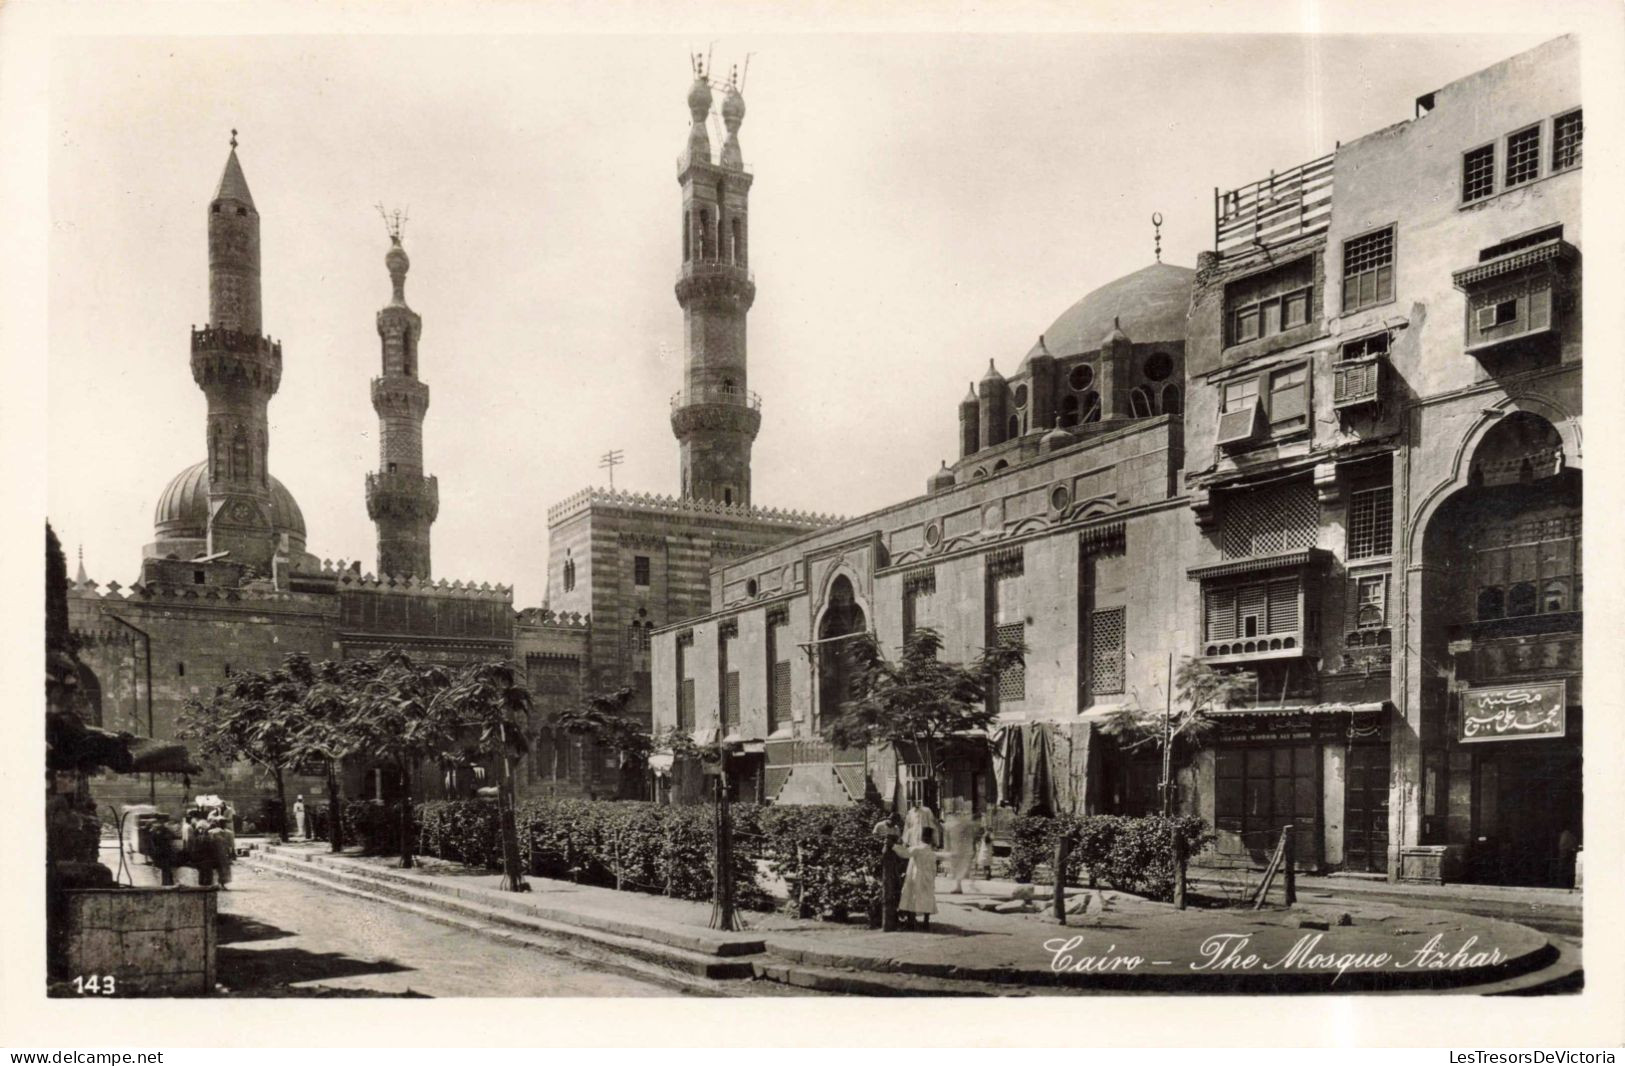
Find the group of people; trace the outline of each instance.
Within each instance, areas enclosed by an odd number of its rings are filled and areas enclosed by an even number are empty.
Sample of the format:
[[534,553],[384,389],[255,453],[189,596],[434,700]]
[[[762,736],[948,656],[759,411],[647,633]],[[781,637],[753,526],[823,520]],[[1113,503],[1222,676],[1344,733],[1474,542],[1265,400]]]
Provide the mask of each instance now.
[[884,928],[888,903],[907,929],[929,929],[930,916],[936,913],[937,848],[940,844],[947,852],[947,875],[955,883],[949,894],[961,893],[976,868],[987,870],[991,864],[991,836],[975,817],[963,814],[949,814],[946,826],[928,806],[915,805],[902,818],[894,813],[875,825],[873,835],[881,844],[878,880],[881,895],[879,921]]
[[189,866],[197,870],[197,885],[205,887],[218,883],[223,891],[232,879],[231,870],[235,855],[234,813],[230,804],[212,797],[202,797],[188,809],[181,819],[178,833],[165,819],[152,827],[152,863],[159,868],[162,885],[174,885],[177,867]]

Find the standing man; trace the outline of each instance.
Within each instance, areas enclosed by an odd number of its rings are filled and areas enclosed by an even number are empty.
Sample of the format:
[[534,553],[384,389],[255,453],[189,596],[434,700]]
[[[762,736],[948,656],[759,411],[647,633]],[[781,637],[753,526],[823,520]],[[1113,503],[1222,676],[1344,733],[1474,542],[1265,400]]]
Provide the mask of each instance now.
[[295,836],[302,839],[307,838],[306,825],[306,811],[302,795],[297,795],[293,810],[296,831]]

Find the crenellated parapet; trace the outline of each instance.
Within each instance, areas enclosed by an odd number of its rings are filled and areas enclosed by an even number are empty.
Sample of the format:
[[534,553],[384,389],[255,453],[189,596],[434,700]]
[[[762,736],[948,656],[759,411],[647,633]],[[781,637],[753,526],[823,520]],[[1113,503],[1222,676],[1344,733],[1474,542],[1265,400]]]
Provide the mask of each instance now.
[[840,524],[848,519],[842,516],[770,508],[700,499],[590,487],[570,496],[549,508],[548,520],[551,525],[600,504],[630,510],[659,514],[731,517],[769,524],[808,529]]
[[227,329],[206,326],[191,329],[191,367],[194,380],[199,386],[206,389],[217,385],[236,386],[247,385],[269,396],[275,393],[279,387],[282,370],[282,351],[280,343],[268,337]]
[[520,626],[585,631],[591,628],[591,615],[577,612],[555,612],[546,607],[534,607],[523,609],[515,613],[515,623]]
[[323,560],[321,572],[335,577],[340,590],[347,590],[432,595],[442,597],[512,602],[512,586],[445,580],[421,580],[414,577],[397,578],[393,576],[362,573],[354,566],[341,561],[336,564],[330,560]]

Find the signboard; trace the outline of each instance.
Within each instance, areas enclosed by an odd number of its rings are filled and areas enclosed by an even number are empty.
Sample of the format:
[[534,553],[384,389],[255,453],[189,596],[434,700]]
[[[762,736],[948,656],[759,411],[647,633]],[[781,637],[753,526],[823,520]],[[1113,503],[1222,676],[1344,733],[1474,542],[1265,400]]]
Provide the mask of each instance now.
[[1565,736],[1566,684],[1561,681],[1469,689],[1462,694],[1462,713],[1459,740],[1463,743],[1518,739],[1545,739]]

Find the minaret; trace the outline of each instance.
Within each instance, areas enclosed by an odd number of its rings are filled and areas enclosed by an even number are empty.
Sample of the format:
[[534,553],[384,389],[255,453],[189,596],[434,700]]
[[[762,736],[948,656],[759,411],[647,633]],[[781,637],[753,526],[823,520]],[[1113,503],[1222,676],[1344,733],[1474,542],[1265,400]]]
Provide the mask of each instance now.
[[382,351],[382,375],[371,382],[372,403],[380,419],[380,469],[366,477],[367,513],[377,526],[377,562],[379,575],[426,580],[431,578],[430,527],[439,512],[437,480],[423,474],[422,424],[429,402],[429,388],[418,379],[418,342],[421,331],[421,317],[407,306],[403,287],[410,263],[401,241],[402,214],[385,215],[392,244],[384,259],[394,287],[392,299],[376,316]]
[[236,153],[237,137],[233,129],[229,155],[208,214],[209,321],[202,329],[192,328],[190,369],[207,399],[206,431],[209,511],[207,549],[268,575],[276,546],[274,542],[271,482],[268,470],[268,403],[279,387],[282,364],[280,344],[261,335],[260,221]]
[[680,444],[682,497],[728,504],[750,505],[751,495],[750,452],[761,421],[759,399],[747,389],[746,317],[756,289],[748,269],[748,195],[753,176],[745,171],[737,135],[745,113],[744,101],[733,76],[724,93],[722,116],[727,133],[719,163],[712,162],[706,124],[713,97],[702,59],[694,57],[695,78],[687,98],[692,127],[678,177],[683,193],[682,262],[675,292],[685,318],[684,388],[672,399],[671,425]]

